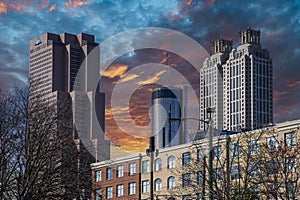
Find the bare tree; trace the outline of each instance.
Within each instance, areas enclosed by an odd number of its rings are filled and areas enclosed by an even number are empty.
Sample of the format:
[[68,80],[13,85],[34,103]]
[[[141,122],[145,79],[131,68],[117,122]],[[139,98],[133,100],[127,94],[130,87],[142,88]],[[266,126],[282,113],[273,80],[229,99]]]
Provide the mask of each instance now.
[[[210,196],[214,199],[258,199],[262,198],[273,199],[296,199],[298,196],[300,171],[296,168],[299,166],[300,152],[300,144],[297,139],[297,133],[299,129],[283,133],[278,131],[273,126],[265,129],[249,132],[244,132],[227,135],[221,135],[214,137],[214,146],[211,151],[213,159],[213,165],[211,169],[208,164],[208,152],[205,150],[207,145],[205,140],[195,140],[190,151],[190,156],[186,157],[180,157],[184,167],[175,170],[177,177],[181,178],[178,187],[173,191],[174,195],[183,194],[187,194],[189,198],[196,199],[202,199]],[[212,180],[208,179],[211,172]]]
[[[16,95],[10,95],[0,94],[0,105],[1,109],[0,124],[0,152],[1,156],[0,165],[0,199],[20,199],[24,200],[29,199],[68,199],[79,198],[82,193],[82,188],[87,188],[79,184],[80,180],[80,169],[84,168],[78,162],[79,156],[84,157],[85,155],[79,155],[83,150],[79,149],[73,134],[71,99],[67,93],[57,94],[57,100],[52,101],[48,99],[39,97],[38,95],[28,100],[28,90],[18,90]],[[85,180],[87,185],[91,184]]]

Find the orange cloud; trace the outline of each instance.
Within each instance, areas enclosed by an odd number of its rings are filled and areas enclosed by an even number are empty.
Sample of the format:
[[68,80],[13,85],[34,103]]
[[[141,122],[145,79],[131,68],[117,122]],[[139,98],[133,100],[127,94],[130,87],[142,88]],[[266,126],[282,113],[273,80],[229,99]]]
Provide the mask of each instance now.
[[296,86],[300,84],[300,80],[296,81],[294,81],[288,84],[288,87],[292,87]]
[[120,77],[127,71],[128,67],[127,65],[120,65],[116,66],[112,66],[107,69],[109,70],[104,71],[100,71],[100,75],[110,78]]
[[143,74],[143,72],[139,74],[134,74],[122,75],[121,77],[122,79],[118,82],[122,83],[127,82],[133,80],[137,78],[142,74]]
[[48,10],[50,12],[51,12],[56,9],[56,4],[52,4]]
[[47,0],[45,1],[41,4],[42,9],[43,8],[44,8],[48,7],[49,3],[49,0]]
[[9,3],[2,1],[0,3],[0,14],[6,14],[8,11],[9,10],[21,11],[22,9],[21,5],[20,5],[13,3]]
[[65,3],[68,9],[69,8],[75,8],[88,5],[90,2],[88,1],[74,0],[67,0],[67,2]]
[[154,83],[159,80],[161,75],[163,75],[166,71],[167,70],[164,70],[160,71],[156,73],[151,77],[148,77],[146,80],[138,82],[139,85],[143,85],[150,84]]
[[[34,0],[26,0],[16,1],[19,3],[12,3],[7,0],[0,0],[0,14],[5,14],[9,12],[9,11],[26,12],[28,12],[29,13],[33,11],[30,9],[34,8],[36,11],[40,11],[42,9],[46,9],[49,5],[49,0],[45,0],[39,1],[38,2]],[[52,4],[50,8],[47,10],[51,11],[55,9],[56,5],[54,4]]]

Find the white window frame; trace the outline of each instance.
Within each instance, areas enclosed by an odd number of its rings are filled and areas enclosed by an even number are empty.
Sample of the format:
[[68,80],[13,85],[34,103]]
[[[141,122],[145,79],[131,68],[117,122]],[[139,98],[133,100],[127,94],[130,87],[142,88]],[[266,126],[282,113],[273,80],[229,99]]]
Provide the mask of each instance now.
[[108,199],[113,198],[113,187],[112,186],[108,186],[106,189],[106,198]]
[[155,191],[161,191],[162,189],[162,180],[159,178],[155,180],[154,183],[155,187],[154,188]]
[[234,142],[236,143],[231,143],[230,146],[230,155],[232,158],[237,157],[237,158],[240,157],[241,153],[241,146],[240,142]]
[[149,192],[149,180],[146,180],[142,181],[142,193],[146,193]]
[[174,176],[170,176],[168,179],[168,189],[174,189],[176,186],[176,180]]
[[250,155],[256,155],[260,153],[260,143],[258,139],[251,139],[249,142],[248,148]]
[[274,135],[266,137],[266,143],[268,151],[276,151],[278,148],[278,135]]
[[124,185],[123,184],[119,184],[118,186],[117,184],[117,197],[120,197],[124,195]]
[[113,169],[111,168],[107,168],[107,178],[106,176],[107,180],[109,180],[113,179]]
[[136,163],[130,163],[129,166],[129,175],[133,175],[136,174]]
[[172,155],[173,156],[169,156],[168,159],[168,168],[171,169],[176,167],[176,157]]
[[292,131],[292,132],[285,133],[284,135],[285,143],[286,147],[291,147],[296,146],[297,140],[297,136],[295,132],[296,131]]
[[155,171],[161,171],[162,169],[162,159],[161,158],[157,158],[155,161]]
[[123,177],[124,175],[124,166],[122,165],[118,166],[117,167],[117,177]]
[[101,200],[102,198],[102,189],[100,188],[98,189],[96,189],[95,192],[95,200]]
[[136,183],[135,182],[131,182],[130,184],[129,182],[129,195],[133,195],[136,194]]
[[145,160],[143,161],[142,162],[142,173],[148,173],[150,170],[150,165],[149,160]]
[[218,146],[214,146],[213,149],[213,159],[216,160],[220,159],[222,156],[222,146],[220,145]]
[[95,182],[100,182],[102,179],[102,171],[101,170],[97,170],[95,173]]
[[182,165],[185,166],[190,164],[191,160],[191,153],[190,152],[186,152],[182,154]]
[[295,172],[297,168],[296,163],[297,163],[296,158],[297,157],[288,157],[287,159],[286,157],[285,164],[286,168],[286,172]]

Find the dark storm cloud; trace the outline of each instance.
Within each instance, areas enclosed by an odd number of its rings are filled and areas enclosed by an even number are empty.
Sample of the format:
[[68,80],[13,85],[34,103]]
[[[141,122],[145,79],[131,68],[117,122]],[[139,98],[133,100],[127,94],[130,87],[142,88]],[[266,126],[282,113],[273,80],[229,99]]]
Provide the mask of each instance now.
[[[10,1],[0,0],[0,25],[1,29],[0,56],[0,88],[9,87],[13,84],[25,83],[28,76],[28,46],[29,40],[45,32],[60,33],[64,32],[77,33],[84,32],[96,35],[96,41],[101,42],[107,38],[122,31],[140,27],[153,26],[170,28],[185,33],[196,40],[210,52],[211,40],[216,39],[222,36],[233,39],[236,47],[238,40],[238,31],[249,27],[262,30],[261,40],[262,46],[270,51],[274,65],[274,104],[276,121],[300,118],[299,106],[300,92],[299,60],[300,52],[299,42],[300,38],[300,3],[296,2],[276,0],[272,1],[232,1],[210,0],[199,1],[195,0],[171,0],[167,1],[155,0],[130,1],[124,0],[119,1],[99,0],[91,1],[70,0],[62,1],[46,0],[38,2],[33,0],[23,1]],[[134,56],[128,55],[127,65],[142,63],[143,58],[138,57],[139,61],[134,60]],[[145,54],[148,58],[153,55]],[[174,58],[174,62],[178,61]]]
[[[278,0],[273,2],[267,1],[211,1],[211,6],[204,6],[205,2],[199,1],[193,1],[195,6],[186,6],[184,10],[189,10],[180,18],[183,20],[172,19],[162,22],[163,26],[182,31],[197,40],[210,52],[211,41],[222,36],[229,39],[233,39],[235,47],[238,43],[238,31],[249,27],[262,30],[261,41],[263,48],[267,48],[270,52],[273,59],[274,83],[274,95],[275,120],[276,122],[292,119],[300,118],[299,106],[300,92],[299,60],[300,52],[299,46],[300,36],[300,2],[282,1]],[[280,97],[278,100],[278,94],[283,94]],[[185,21],[190,23],[181,23]]]

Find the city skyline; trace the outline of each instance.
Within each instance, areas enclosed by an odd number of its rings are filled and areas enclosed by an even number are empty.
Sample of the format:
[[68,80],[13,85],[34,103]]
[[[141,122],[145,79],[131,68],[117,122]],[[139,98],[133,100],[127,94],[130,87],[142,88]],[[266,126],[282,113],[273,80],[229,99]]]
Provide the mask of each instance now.
[[[270,5],[262,3],[256,3],[252,1],[227,3],[216,1],[173,1],[160,5],[158,1],[122,3],[70,0],[63,2],[43,0],[40,4],[33,1],[1,1],[0,3],[1,31],[2,35],[0,60],[0,88],[4,90],[20,84],[25,86],[28,82],[28,72],[29,62],[28,41],[45,32],[52,32],[57,33],[68,32],[76,34],[83,31],[96,36],[96,42],[100,42],[113,35],[126,30],[150,26],[164,27],[179,31],[195,39],[210,53],[211,40],[223,37],[232,38],[235,49],[238,41],[237,32],[248,27],[261,30],[263,46],[269,50],[272,56],[274,65],[273,81],[274,85],[274,123],[300,118],[299,106],[300,92],[300,83],[297,66],[299,62],[300,50],[296,43],[300,40],[298,33],[300,20],[299,11],[299,3],[283,3],[277,0]],[[103,90],[110,90],[114,82],[120,79],[135,64],[143,63],[145,58],[150,56],[145,52],[135,52],[122,57],[119,62],[124,64],[111,67],[113,68],[102,75],[108,83]],[[111,139],[125,151],[137,151],[148,143],[145,139],[128,137],[112,123],[111,108],[107,109],[107,123],[106,128]],[[132,106],[132,117],[139,121],[141,125],[146,124],[149,119],[142,108],[146,103],[150,93],[139,93],[132,98],[141,103],[140,107]],[[179,63],[178,58],[158,52],[153,60],[159,63]],[[160,78],[160,74],[154,74],[152,78]],[[110,128],[114,132],[109,132]],[[261,13],[262,8],[265,12]],[[118,111],[122,111],[121,107]]]

